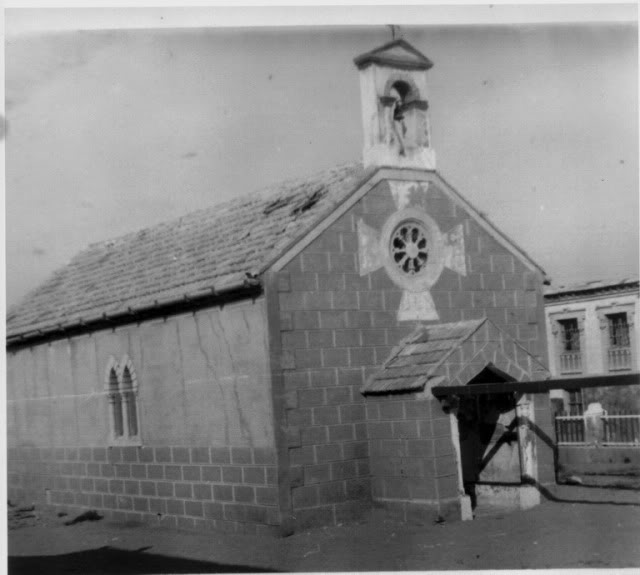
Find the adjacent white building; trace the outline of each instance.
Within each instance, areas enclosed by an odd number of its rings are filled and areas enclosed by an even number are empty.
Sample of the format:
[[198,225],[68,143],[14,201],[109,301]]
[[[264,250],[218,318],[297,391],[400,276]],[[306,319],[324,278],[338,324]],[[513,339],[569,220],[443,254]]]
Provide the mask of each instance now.
[[[545,311],[550,370],[555,377],[572,377],[596,374],[615,374],[638,370],[638,344],[640,340],[640,327],[635,320],[640,300],[639,278],[612,280],[599,280],[577,285],[559,286],[549,286],[545,293]],[[551,399],[562,399],[567,411],[581,411],[583,403],[583,395],[580,390],[569,392],[558,390],[552,392]]]

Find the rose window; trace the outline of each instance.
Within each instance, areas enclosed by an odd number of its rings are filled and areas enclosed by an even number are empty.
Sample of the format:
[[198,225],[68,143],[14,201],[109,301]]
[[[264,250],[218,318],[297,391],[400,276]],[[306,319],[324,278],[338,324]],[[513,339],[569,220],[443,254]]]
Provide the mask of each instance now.
[[428,259],[428,250],[427,233],[423,227],[417,222],[404,222],[396,228],[391,237],[391,253],[393,261],[398,269],[405,274],[411,276],[419,274],[425,269]]

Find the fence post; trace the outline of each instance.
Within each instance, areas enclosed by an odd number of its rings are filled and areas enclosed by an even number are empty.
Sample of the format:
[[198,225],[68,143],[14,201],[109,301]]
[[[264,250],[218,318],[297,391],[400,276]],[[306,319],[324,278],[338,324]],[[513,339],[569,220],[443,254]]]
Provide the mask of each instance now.
[[530,483],[537,479],[536,466],[536,455],[534,449],[533,433],[530,428],[530,423],[533,418],[533,410],[532,399],[528,394],[523,394],[516,405],[516,413],[518,424],[518,442],[521,472],[521,478],[524,483]]
[[603,441],[604,437],[603,416],[605,413],[600,403],[590,403],[587,409],[584,413],[585,429],[585,443],[594,445],[598,445]]

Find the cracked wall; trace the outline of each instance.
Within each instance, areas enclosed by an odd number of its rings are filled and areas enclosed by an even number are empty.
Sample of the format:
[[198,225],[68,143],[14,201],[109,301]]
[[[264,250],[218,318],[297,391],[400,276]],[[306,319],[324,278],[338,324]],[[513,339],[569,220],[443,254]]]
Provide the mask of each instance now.
[[143,323],[57,341],[20,350],[8,355],[8,381],[9,445],[58,446],[109,446],[109,428],[104,376],[109,357],[119,358],[126,354],[132,358],[140,383],[139,400],[143,444],[148,445],[218,445],[261,447],[274,445],[263,302],[241,303]]
[[[117,519],[144,520],[188,528],[204,523],[209,527],[254,532],[256,525],[270,528],[278,523],[274,439],[264,299],[258,299],[97,332],[22,349],[8,354],[7,396],[10,498],[49,501],[55,505],[100,508]],[[108,399],[105,393],[105,375],[110,356],[119,359],[126,355],[132,359],[139,385],[138,403],[142,445],[114,446],[110,438]]]

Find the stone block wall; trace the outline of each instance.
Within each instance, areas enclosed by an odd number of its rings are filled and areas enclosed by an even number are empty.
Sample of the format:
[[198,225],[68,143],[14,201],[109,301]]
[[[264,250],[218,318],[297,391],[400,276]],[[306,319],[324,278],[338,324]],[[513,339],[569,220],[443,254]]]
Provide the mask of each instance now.
[[452,439],[450,416],[443,411],[439,401],[435,398],[421,399],[417,393],[393,395],[369,395],[366,402],[368,431],[371,449],[371,467],[373,478],[373,497],[377,503],[383,505],[392,515],[401,520],[422,522],[435,520],[438,515],[459,519],[459,486],[457,462]]
[[[280,335],[282,348],[281,364],[287,395],[286,425],[291,475],[292,511],[300,528],[340,521],[357,514],[362,507],[358,503],[371,499],[370,457],[378,457],[372,450],[381,447],[369,434],[371,422],[360,389],[370,374],[382,366],[395,345],[415,328],[417,321],[398,321],[398,311],[404,290],[394,283],[384,268],[361,275],[357,222],[361,220],[372,229],[379,231],[391,215],[399,209],[388,182],[383,180],[286,264],[278,274]],[[471,217],[461,204],[450,199],[434,176],[426,192],[412,196],[445,233],[461,225],[464,233],[466,276],[445,267],[430,291],[438,314],[435,324],[488,317],[544,362],[546,351],[541,273],[530,270]],[[438,496],[448,495],[451,488],[447,485]]]
[[60,510],[75,511],[94,509],[115,520],[144,522],[186,529],[214,529],[244,533],[276,534],[279,517],[277,498],[277,475],[274,448],[184,446],[144,447],[9,448],[8,496],[10,500],[49,504]]

